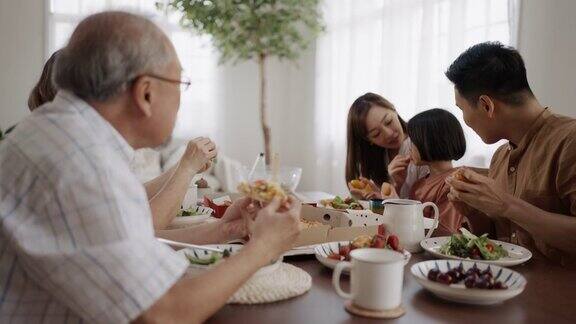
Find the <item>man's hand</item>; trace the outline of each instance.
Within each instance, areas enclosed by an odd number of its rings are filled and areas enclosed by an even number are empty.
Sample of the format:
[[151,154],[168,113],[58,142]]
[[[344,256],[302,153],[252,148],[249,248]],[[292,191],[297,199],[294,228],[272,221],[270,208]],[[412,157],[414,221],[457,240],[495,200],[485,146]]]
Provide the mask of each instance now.
[[211,161],[217,156],[217,152],[215,144],[209,138],[199,137],[188,142],[186,149],[181,161],[193,169],[196,173],[200,173],[206,171],[211,165]]
[[245,216],[246,211],[250,211],[255,208],[252,204],[252,200],[246,197],[237,200],[228,207],[220,220],[221,224],[220,224],[223,234],[227,241],[242,238],[248,235],[248,222]]
[[251,241],[260,243],[265,246],[267,251],[272,258],[276,258],[287,250],[291,249],[300,232],[300,224],[301,202],[292,196],[289,196],[287,201],[284,205],[279,197],[275,197],[270,204],[256,212],[252,212],[248,211],[245,215],[248,222],[251,235]]
[[[447,177],[446,182],[450,187],[450,191],[447,196],[457,209],[465,214],[470,211],[470,207],[478,210],[489,216],[502,216],[509,207],[509,202],[515,198],[505,191],[497,187],[493,179],[483,176],[468,169],[461,169],[460,173],[465,179],[459,180],[453,177]],[[466,206],[461,205],[466,204]]]

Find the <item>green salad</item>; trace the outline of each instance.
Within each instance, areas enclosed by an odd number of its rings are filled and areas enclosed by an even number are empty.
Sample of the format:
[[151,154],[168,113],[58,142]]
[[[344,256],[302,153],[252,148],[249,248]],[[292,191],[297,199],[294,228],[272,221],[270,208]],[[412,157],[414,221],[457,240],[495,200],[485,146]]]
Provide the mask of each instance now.
[[181,217],[190,216],[195,216],[204,215],[199,211],[194,210],[194,208],[189,208],[191,209],[181,209],[178,214],[177,216]]
[[487,238],[488,234],[484,234],[479,237],[471,233],[464,228],[460,228],[461,234],[453,234],[447,242],[441,246],[439,252],[445,255],[456,256],[458,257],[482,260],[497,260],[508,255],[507,251],[499,245]]
[[227,249],[222,253],[214,252],[210,253],[209,257],[204,258],[200,258],[195,256],[193,256],[187,253],[184,253],[186,257],[191,264],[202,265],[210,265],[214,264],[223,259],[227,258],[231,255],[231,251]]
[[350,197],[344,199],[339,196],[336,196],[330,203],[331,206],[335,209],[362,209],[362,207],[358,202],[356,199]]

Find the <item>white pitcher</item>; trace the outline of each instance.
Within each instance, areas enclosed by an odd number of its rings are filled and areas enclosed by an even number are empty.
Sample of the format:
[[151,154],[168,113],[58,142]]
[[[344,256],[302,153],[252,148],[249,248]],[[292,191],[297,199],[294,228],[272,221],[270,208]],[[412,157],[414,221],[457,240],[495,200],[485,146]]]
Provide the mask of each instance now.
[[[437,206],[431,202],[422,203],[419,201],[403,199],[389,199],[384,201],[385,208],[384,215],[390,219],[390,230],[398,236],[402,247],[412,253],[421,251],[420,241],[431,236],[434,230],[438,225],[439,211]],[[430,206],[434,209],[434,224],[425,236],[424,223],[424,218],[423,209]]]

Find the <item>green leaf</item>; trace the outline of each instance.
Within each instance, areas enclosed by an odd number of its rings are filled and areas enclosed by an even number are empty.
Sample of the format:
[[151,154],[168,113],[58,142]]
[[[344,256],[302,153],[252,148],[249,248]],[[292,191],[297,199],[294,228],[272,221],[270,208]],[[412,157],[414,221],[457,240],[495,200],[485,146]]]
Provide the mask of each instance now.
[[[230,62],[234,63],[254,59],[262,54],[292,61],[297,59],[302,50],[306,49],[325,28],[320,13],[319,6],[320,0],[174,0],[169,2],[168,9],[178,11],[183,14],[180,23],[184,28],[203,34],[210,35],[214,45],[221,54],[220,63]],[[164,10],[163,6],[158,3],[157,8]]]

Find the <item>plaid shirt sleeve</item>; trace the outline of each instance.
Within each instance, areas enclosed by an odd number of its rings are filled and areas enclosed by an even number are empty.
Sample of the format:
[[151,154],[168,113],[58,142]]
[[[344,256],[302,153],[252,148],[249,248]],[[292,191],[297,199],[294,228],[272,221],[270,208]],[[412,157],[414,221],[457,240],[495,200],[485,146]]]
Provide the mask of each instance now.
[[126,166],[108,150],[101,149],[70,158],[59,167],[68,169],[60,174],[35,177],[25,175],[20,178],[23,190],[13,191],[12,199],[27,209],[16,209],[13,213],[22,213],[21,217],[11,217],[4,219],[4,227],[19,262],[30,277],[57,300],[88,322],[114,323],[128,322],[136,318],[157,301],[184,273],[187,263],[176,255],[171,249],[155,240],[151,219],[151,214],[144,189]]

